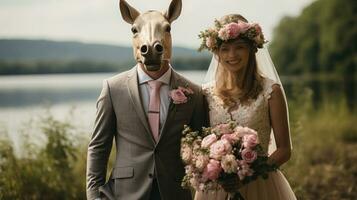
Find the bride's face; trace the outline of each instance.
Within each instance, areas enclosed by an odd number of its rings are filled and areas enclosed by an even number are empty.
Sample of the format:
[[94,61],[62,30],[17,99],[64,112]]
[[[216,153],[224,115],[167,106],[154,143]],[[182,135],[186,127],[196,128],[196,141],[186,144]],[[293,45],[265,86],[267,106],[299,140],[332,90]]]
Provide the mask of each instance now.
[[224,42],[219,49],[218,55],[220,60],[221,65],[231,72],[237,72],[243,70],[248,64],[249,57],[250,47],[248,43],[242,40],[234,40],[232,41]]

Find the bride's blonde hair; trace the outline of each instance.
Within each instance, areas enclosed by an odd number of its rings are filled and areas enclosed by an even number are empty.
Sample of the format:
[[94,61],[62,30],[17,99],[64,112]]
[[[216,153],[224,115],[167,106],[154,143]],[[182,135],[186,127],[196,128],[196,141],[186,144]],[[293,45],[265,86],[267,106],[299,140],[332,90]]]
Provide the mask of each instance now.
[[[250,41],[246,42],[250,44],[250,50],[249,54],[248,65],[243,75],[243,80],[239,80],[238,79],[238,75],[226,69],[225,67],[221,66],[220,59],[218,53],[219,49],[214,53],[217,57],[218,62],[217,71],[215,79],[216,81],[215,92],[223,101],[225,106],[229,108],[235,107],[238,99],[241,103],[245,103],[249,99],[255,99],[259,94],[262,90],[262,77],[258,71],[255,53],[257,52],[257,48],[252,45]],[[221,18],[219,22],[226,23],[227,21],[232,22],[242,21],[248,22],[244,17],[238,14],[229,14],[231,15],[226,15]],[[243,81],[241,86],[238,85],[240,81]]]

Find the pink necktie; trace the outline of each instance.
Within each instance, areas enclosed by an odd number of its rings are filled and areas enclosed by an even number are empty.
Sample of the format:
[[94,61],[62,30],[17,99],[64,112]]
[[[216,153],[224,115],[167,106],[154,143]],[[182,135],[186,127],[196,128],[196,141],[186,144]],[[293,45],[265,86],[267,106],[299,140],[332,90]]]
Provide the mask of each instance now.
[[150,87],[150,96],[148,114],[148,118],[152,133],[155,140],[157,142],[159,138],[159,132],[160,112],[160,89],[162,82],[153,80],[154,81],[149,81],[148,83]]

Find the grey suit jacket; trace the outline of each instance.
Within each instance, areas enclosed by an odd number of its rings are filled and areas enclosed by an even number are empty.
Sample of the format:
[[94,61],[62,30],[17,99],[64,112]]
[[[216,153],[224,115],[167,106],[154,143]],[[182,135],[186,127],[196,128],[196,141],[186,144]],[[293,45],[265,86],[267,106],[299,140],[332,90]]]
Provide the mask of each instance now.
[[[170,102],[168,115],[158,142],[156,143],[152,136],[147,118],[142,105],[138,86],[137,69],[135,67],[130,70],[119,74],[103,82],[103,88],[101,93],[97,102],[97,113],[94,130],[88,147],[87,162],[87,199],[93,199],[100,197],[105,197],[109,199],[121,199],[126,200],[149,199],[153,178],[155,176],[157,180],[162,199],[178,200],[191,199],[190,191],[182,189],[181,184],[182,177],[184,176],[184,167],[180,157],[180,148],[181,132],[185,124],[189,125],[194,129],[200,129],[208,124],[207,104],[201,91],[200,87],[194,84],[177,73],[173,69],[170,82],[170,89],[174,89],[180,86],[189,86],[194,92],[186,104],[174,104]],[[113,139],[115,140],[116,150],[116,158],[115,163],[108,181],[106,183],[106,172],[109,155],[112,147]]]

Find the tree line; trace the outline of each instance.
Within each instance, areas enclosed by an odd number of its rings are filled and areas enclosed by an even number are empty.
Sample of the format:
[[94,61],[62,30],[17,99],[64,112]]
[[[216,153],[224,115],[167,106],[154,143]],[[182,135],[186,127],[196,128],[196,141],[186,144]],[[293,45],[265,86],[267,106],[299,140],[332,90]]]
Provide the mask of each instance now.
[[356,49],[357,33],[357,3],[353,0],[317,0],[305,8],[299,16],[295,17],[286,17],[282,19],[278,26],[274,30],[273,39],[269,47],[274,61],[280,73],[291,75],[319,74],[352,76],[356,75],[357,53]]
[[[41,74],[64,73],[85,73],[108,72],[119,72],[124,71],[129,69],[135,65],[135,61],[128,61],[120,63],[106,62],[99,62],[83,60],[65,61],[47,60],[49,61],[38,60],[40,61],[0,61],[0,75],[30,74]],[[208,57],[200,57],[198,58],[178,58],[173,60],[172,63],[173,67],[178,70],[207,70],[210,60]]]

